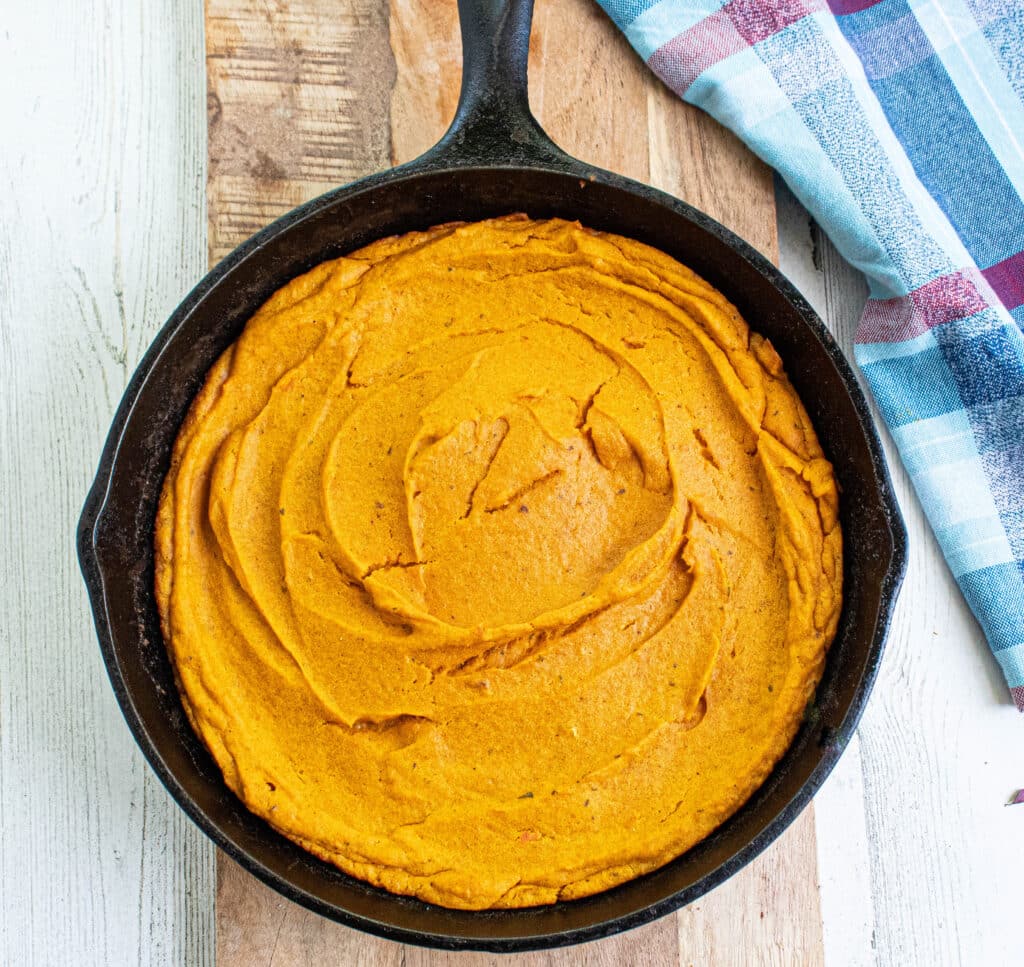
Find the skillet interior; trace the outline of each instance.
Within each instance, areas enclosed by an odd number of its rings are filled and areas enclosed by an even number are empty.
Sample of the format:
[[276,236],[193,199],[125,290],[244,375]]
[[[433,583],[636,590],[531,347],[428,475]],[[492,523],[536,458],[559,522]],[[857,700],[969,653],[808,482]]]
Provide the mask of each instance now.
[[[278,891],[329,917],[393,939],[436,946],[508,951],[579,942],[637,926],[696,898],[733,873],[768,845],[808,803],[851,735],[874,677],[905,560],[905,536],[867,406],[847,363],[809,306],[767,261],[712,220],[668,195],[566,158],[538,167],[447,167],[416,163],[329,194],[297,210],[246,243],[207,277],[172,316],[139,366],[118,412],[79,527],[79,552],[111,681],[130,727],[147,757],[183,809],[225,850]],[[697,847],[660,870],[599,895],[550,907],[478,913],[447,910],[371,887],[314,858],[246,811],[230,791],[184,717],[159,628],[154,598],[152,534],[158,495],[177,431],[208,369],[268,295],[319,262],[354,250],[374,239],[454,220],[471,220],[521,210],[533,217],[561,216],[654,245],[694,269],[735,303],[750,325],[772,340],[809,412],[842,489],[841,522],[844,529],[844,603],[840,624],[814,704],[792,747],[750,802]]]

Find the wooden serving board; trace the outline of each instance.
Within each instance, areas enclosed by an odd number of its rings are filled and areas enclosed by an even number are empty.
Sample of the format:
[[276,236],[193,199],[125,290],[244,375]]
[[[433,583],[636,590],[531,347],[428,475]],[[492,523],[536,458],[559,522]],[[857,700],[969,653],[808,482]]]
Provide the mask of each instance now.
[[[335,186],[416,156],[436,141],[455,112],[461,51],[454,0],[205,0],[209,124],[208,237],[211,264],[281,213]],[[821,964],[823,952],[813,808],[809,806],[783,837],[747,868],[696,904],[639,930],[578,948],[510,957],[434,952],[377,939],[329,922],[278,896],[222,855],[218,858],[217,967],[340,965],[415,967],[422,965],[603,965]],[[593,0],[537,0],[530,60],[531,106],[543,126],[570,154],[659,187],[702,208],[777,261],[776,215],[771,172],[724,129],[671,94],[650,74]]]

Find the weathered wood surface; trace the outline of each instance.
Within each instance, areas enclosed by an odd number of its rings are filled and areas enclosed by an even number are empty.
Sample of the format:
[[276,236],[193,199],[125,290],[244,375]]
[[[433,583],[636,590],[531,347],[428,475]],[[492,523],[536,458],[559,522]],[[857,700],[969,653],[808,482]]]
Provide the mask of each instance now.
[[210,262],[216,262],[244,239],[301,202],[388,165],[388,108],[394,77],[394,63],[388,44],[386,6],[376,0],[208,0],[206,7],[206,48],[209,152],[207,190]]
[[[210,130],[208,201],[212,255],[222,255],[273,216],[329,187],[311,173],[325,170],[317,145],[332,145],[336,183],[413,158],[435,142],[453,116],[458,96],[460,45],[454,0],[392,0],[385,17],[378,3],[296,0],[267,5],[244,0],[207,0],[207,36]],[[531,48],[531,104],[542,125],[570,153],[675,193],[708,211],[772,257],[777,257],[775,202],[770,172],[716,124],[662,90],[605,16],[590,0],[551,0],[537,5]],[[627,936],[574,951],[512,958],[522,964],[704,963],[733,960],[762,951],[766,962],[820,964],[823,956],[813,812],[810,808],[777,845],[729,883],[689,909]],[[242,967],[270,945],[275,965],[320,963],[318,951],[332,951],[335,963],[391,964],[399,948],[327,923],[279,900],[223,857],[219,863],[218,960],[220,967]],[[364,117],[368,101],[389,137],[357,138],[361,123],[346,112],[355,104]],[[446,963],[448,958],[410,950],[402,952],[408,963]],[[297,129],[298,136],[269,138],[269,129]],[[322,108],[325,95],[339,105],[334,114]],[[391,91],[381,87],[381,78],[395,78]],[[572,57],[565,57],[566,37],[572,37]],[[261,119],[276,109],[273,125]]]
[[75,527],[109,424],[128,378],[157,330],[204,268],[202,10],[198,5],[166,0],[141,3],[67,0],[45,4],[4,3],[0,27],[0,551],[0,965],[212,965],[214,861],[208,842],[171,800],[138,751],[119,712],[102,663],[75,556]]
[[[889,435],[881,433],[910,539],[909,565],[876,684],[853,743],[815,801],[827,958],[828,963],[1008,965],[1022,963],[1021,914],[1024,909],[1024,813],[1003,806],[1012,791],[1024,784],[1024,719],[1010,703],[1005,682],[943,559]],[[780,237],[786,238],[781,266],[822,315],[849,357],[866,290],[863,279],[846,264],[785,188],[778,191]]]
[[[47,4],[7,4],[0,36],[0,469],[0,952],[2,965],[211,965],[214,957],[214,850],[173,805],[132,746],[100,662],[73,552],[73,526],[126,377],[164,318],[201,273],[206,251],[203,23],[201,0],[54,0]],[[877,686],[857,738],[814,803],[817,874],[826,965],[1020,964],[1024,811],[1002,807],[1010,791],[1024,783],[1024,720],[1009,706],[997,669],[950,578],[901,469],[892,463],[911,538],[910,568]],[[391,14],[383,1],[321,0],[320,33],[349,29],[349,52],[319,74],[345,98],[360,69],[365,99],[336,108],[326,90],[301,92],[331,131],[328,141],[302,127],[301,148],[280,149],[300,128],[249,116],[249,127],[266,124],[222,169],[224,220],[211,230],[209,250],[218,254],[292,204],[326,187],[409,156],[435,136],[417,117],[448,117],[455,106],[450,72],[458,57],[450,42],[451,2],[423,3],[415,22]],[[704,125],[651,83],[638,101],[634,82],[617,88],[606,72],[643,71],[608,28],[581,50],[542,25],[570,0],[538,0],[538,41],[574,85],[595,85],[574,107],[553,82],[537,111],[567,147],[587,159],[650,178],[713,211],[770,254],[775,221],[698,168],[690,125]],[[789,940],[791,928],[767,878],[762,885],[773,906],[761,908],[756,891],[726,903],[729,883],[691,911],[685,939],[674,947],[665,921],[622,939],[552,955],[572,964],[762,964],[814,962]],[[488,957],[440,955],[379,943],[311,916],[221,864],[221,900],[236,911],[238,926],[219,931],[223,964],[480,964]],[[782,264],[848,348],[865,289],[783,191],[777,221]],[[765,171],[726,137],[703,144],[700,164],[714,170],[714,151],[732,152],[756,199],[768,191]],[[245,0],[270,24],[295,18],[296,6]],[[306,167],[261,172],[258,149],[276,164],[302,150]],[[644,134],[628,144],[608,142],[609,117]],[[761,917],[770,922],[754,943],[731,923]],[[420,86],[398,72],[394,62],[408,63],[422,49]],[[600,16],[579,0],[574,42]],[[287,93],[267,110],[292,119]],[[579,121],[554,117],[558,103]]]

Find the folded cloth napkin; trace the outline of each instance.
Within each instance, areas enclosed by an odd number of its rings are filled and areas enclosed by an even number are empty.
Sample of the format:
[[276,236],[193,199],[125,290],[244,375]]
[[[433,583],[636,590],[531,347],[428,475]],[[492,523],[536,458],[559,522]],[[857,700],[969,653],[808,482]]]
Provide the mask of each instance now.
[[1024,197],[1024,1],[1004,0],[598,0],[650,67],[675,93],[717,118],[778,172],[847,259],[867,276],[870,295],[856,335],[856,360],[883,414],[948,562],[1005,673],[1017,706],[1024,712]]

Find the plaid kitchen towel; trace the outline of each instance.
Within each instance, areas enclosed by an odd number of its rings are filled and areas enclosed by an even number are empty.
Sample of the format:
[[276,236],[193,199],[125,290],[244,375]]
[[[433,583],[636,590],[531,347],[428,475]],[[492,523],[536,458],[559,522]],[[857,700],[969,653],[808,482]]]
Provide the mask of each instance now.
[[1024,710],[1024,197],[1024,0],[598,0],[648,64],[677,95],[709,112],[779,172],[847,259],[868,277],[870,296],[857,332],[855,355],[901,453],[944,554],[1006,675],[1018,708]]

